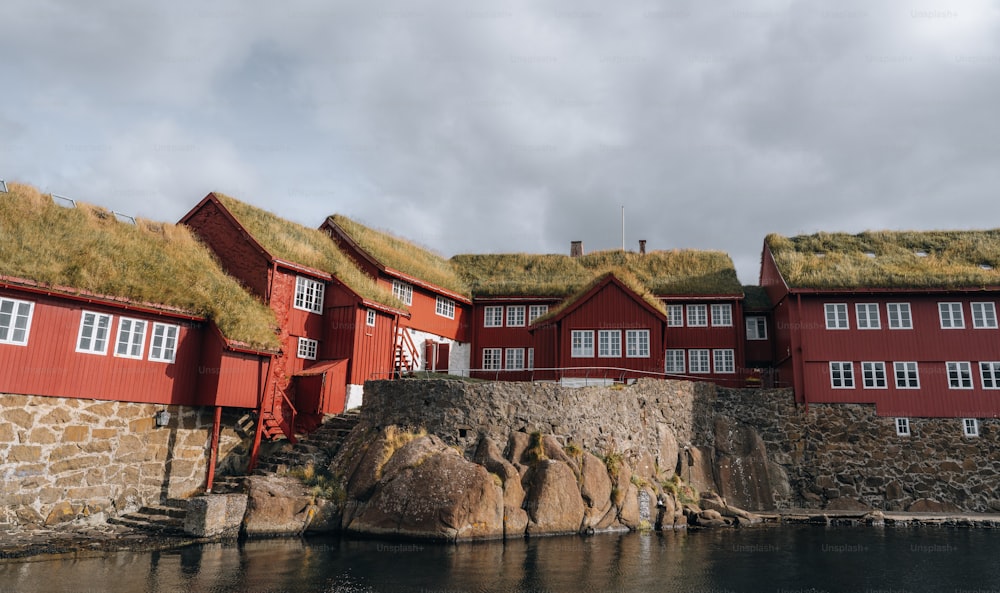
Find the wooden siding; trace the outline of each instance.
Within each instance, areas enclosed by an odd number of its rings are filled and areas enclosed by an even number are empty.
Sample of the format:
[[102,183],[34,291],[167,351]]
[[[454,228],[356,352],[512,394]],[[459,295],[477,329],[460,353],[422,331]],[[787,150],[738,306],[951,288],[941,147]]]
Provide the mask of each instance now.
[[249,241],[244,231],[236,225],[214,200],[206,200],[186,217],[183,223],[191,229],[216,255],[226,272],[239,280],[251,292],[263,300],[268,299],[269,272],[270,268],[268,259],[257,247]]
[[[745,329],[742,308],[738,299],[727,299],[709,300],[701,299],[697,300],[665,299],[667,305],[679,305],[684,307],[684,326],[666,326],[666,332],[664,352],[660,355],[665,356],[665,349],[683,349],[687,353],[693,349],[706,349],[710,351],[710,372],[706,374],[691,374],[690,369],[690,360],[686,358],[686,375],[693,379],[708,381],[729,387],[743,387],[747,373],[744,357],[745,346],[744,339]],[[711,350],[733,350],[734,362],[734,373],[716,373]],[[731,326],[712,326],[712,305],[729,305],[731,310]],[[705,306],[707,326],[690,326],[687,317],[688,305],[696,305]],[[659,370],[665,371],[665,366]]]
[[198,404],[202,405],[244,408],[256,408],[269,370],[269,356],[232,351],[226,348],[223,338],[217,331],[206,331],[203,340],[201,363],[198,367]]
[[396,317],[376,310],[376,320],[374,328],[366,324],[367,308],[357,306],[354,311],[354,323],[358,329],[354,333],[354,347],[348,379],[349,384],[362,385],[366,381],[372,379],[386,379],[391,377],[393,366],[395,341]]
[[[508,348],[525,348],[525,364],[527,364],[527,352],[529,348],[535,348],[535,358],[534,367],[539,368],[552,368],[557,366],[557,359],[551,351],[554,340],[542,336],[552,336],[557,326],[549,325],[529,330],[528,314],[532,305],[546,305],[553,309],[558,303],[558,299],[547,298],[543,299],[516,299],[478,300],[469,316],[471,327],[469,333],[472,341],[470,369],[483,369],[483,351],[488,348],[500,348],[504,354]],[[503,367],[500,372],[494,371],[473,372],[472,376],[479,378],[497,379],[509,381],[518,381],[549,378],[549,375],[531,372],[527,369],[510,371]],[[485,327],[485,307],[503,307],[503,325],[498,327]],[[525,315],[525,326],[507,326],[507,307],[524,307]],[[502,368],[507,361],[503,358]]]
[[[454,318],[450,319],[436,313],[437,294],[420,286],[409,284],[412,288],[412,303],[406,307],[410,313],[410,318],[403,320],[403,326],[461,342],[469,342],[468,329],[470,313],[470,307],[462,303],[449,298],[454,304]],[[378,279],[379,284],[391,292],[394,279],[383,274]]]

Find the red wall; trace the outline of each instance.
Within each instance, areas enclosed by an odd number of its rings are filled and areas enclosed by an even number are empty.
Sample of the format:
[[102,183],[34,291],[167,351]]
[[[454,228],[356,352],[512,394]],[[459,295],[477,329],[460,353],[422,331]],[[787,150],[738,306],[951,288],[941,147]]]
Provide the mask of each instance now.
[[[559,300],[550,298],[531,299],[477,300],[475,306],[468,316],[471,321],[469,336],[472,342],[471,368],[478,369],[483,367],[483,350],[487,348],[525,348],[525,364],[527,364],[527,348],[535,348],[535,368],[552,368],[557,366],[557,360],[552,350],[554,342],[551,337],[555,332],[554,326],[547,326],[530,331],[527,316],[531,305],[548,305],[550,309],[556,306]],[[510,371],[503,370],[499,373],[492,371],[472,374],[477,377],[514,381],[548,378],[548,375],[524,371]],[[485,311],[486,306],[497,306],[504,307],[504,325],[500,327],[484,327]],[[525,310],[525,327],[506,327],[506,306],[523,306]]]
[[[666,327],[666,334],[664,350],[669,349],[729,349],[733,350],[735,373],[715,373],[713,361],[710,354],[710,368],[713,372],[706,374],[690,374],[690,360],[687,361],[686,374],[698,380],[710,381],[729,387],[743,386],[747,372],[744,361],[745,329],[741,303],[737,298],[721,299],[713,300],[682,300],[672,299],[665,302],[669,305],[680,305],[685,307],[684,327],[672,326]],[[713,304],[727,304],[731,306],[732,326],[712,326],[711,308]],[[688,326],[687,309],[688,304],[705,305],[707,314],[707,326]],[[665,356],[665,352],[661,352],[661,357]],[[666,370],[664,365],[660,371]]]
[[357,306],[354,313],[355,324],[358,329],[354,334],[354,353],[349,375],[349,383],[359,385],[370,379],[387,379],[392,372],[394,361],[394,354],[395,336],[394,331],[395,316],[376,311],[376,327],[371,327],[366,324],[367,309]]
[[202,359],[198,367],[198,405],[213,405],[244,408],[256,408],[269,368],[267,356],[236,352],[226,349],[223,339],[217,331],[206,331],[203,340]]
[[[437,293],[412,284],[412,304],[406,307],[411,315],[410,319],[403,321],[403,326],[462,342],[469,342],[468,334],[470,314],[470,307],[458,301],[454,301],[455,305],[455,315],[453,320],[436,313]],[[379,278],[379,283],[391,293],[393,279],[384,275]]]
[[218,206],[215,202],[210,200],[206,202],[184,222],[215,254],[228,274],[238,279],[253,293],[262,299],[266,299],[270,267],[267,258],[244,237],[243,233]]

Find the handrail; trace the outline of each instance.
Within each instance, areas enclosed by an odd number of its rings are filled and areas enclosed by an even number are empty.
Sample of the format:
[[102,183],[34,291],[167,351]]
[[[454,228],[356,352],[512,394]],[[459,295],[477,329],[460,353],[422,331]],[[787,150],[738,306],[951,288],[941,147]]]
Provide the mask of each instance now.
[[420,354],[415,345],[410,334],[403,326],[398,329],[397,343],[397,347],[406,354],[409,355],[414,367],[419,367],[421,358]]

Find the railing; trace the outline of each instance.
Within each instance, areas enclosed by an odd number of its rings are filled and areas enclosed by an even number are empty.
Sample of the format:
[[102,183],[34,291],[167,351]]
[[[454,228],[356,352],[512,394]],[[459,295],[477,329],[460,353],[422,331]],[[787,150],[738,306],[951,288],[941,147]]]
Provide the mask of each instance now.
[[419,367],[421,358],[409,332],[401,326],[398,331],[397,342],[397,358],[396,363],[398,371],[403,372],[403,355],[408,356],[410,361],[410,368],[404,370],[411,370]]

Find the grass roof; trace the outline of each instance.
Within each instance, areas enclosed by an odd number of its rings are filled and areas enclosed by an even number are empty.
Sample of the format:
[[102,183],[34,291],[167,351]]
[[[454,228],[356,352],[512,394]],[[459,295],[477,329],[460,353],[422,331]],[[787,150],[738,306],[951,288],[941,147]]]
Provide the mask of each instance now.
[[592,281],[594,275],[592,271],[582,266],[576,258],[551,254],[547,255],[516,253],[512,254],[468,254],[455,256],[450,260],[475,297],[524,296],[553,297],[561,298],[575,293]]
[[742,287],[738,279],[733,262],[725,252],[716,251],[684,249],[653,251],[643,254],[618,250],[596,252],[580,257],[580,263],[586,267],[596,270],[625,268],[653,293],[659,295],[671,295],[742,294]]
[[9,193],[0,196],[0,273],[29,280],[58,289],[63,289],[127,300],[134,304],[159,305],[212,319],[227,338],[252,346],[273,349],[281,347],[275,332],[277,323],[271,310],[244,290],[235,279],[225,274],[212,253],[184,226],[137,219],[135,225],[118,222],[109,210],[83,203],[72,209],[55,205],[51,197],[28,185],[8,183]]
[[549,309],[546,314],[536,319],[533,324],[543,323],[558,316],[565,310],[573,305],[588,292],[606,280],[609,276],[613,276],[635,293],[649,305],[666,317],[666,308],[663,302],[653,294],[649,290],[636,276],[624,269],[617,269],[598,274],[588,283],[554,307]]
[[460,294],[469,295],[469,288],[447,259],[427,249],[420,247],[409,241],[385,232],[372,229],[337,213],[329,218],[360,246],[384,266]]
[[768,235],[765,240],[784,279],[793,288],[835,289],[854,288],[901,288],[934,289],[1000,287],[1000,230],[980,231],[886,231],[866,232],[854,235],[841,233],[821,233],[788,238],[774,234]]
[[744,301],[745,309],[755,311],[770,310],[773,306],[769,296],[764,288],[756,285],[745,285],[743,288],[745,297]]
[[356,293],[365,299],[402,310],[407,308],[390,291],[378,285],[375,279],[367,275],[324,233],[284,219],[272,213],[219,193],[214,193],[220,201],[261,246],[274,257],[329,273]]

